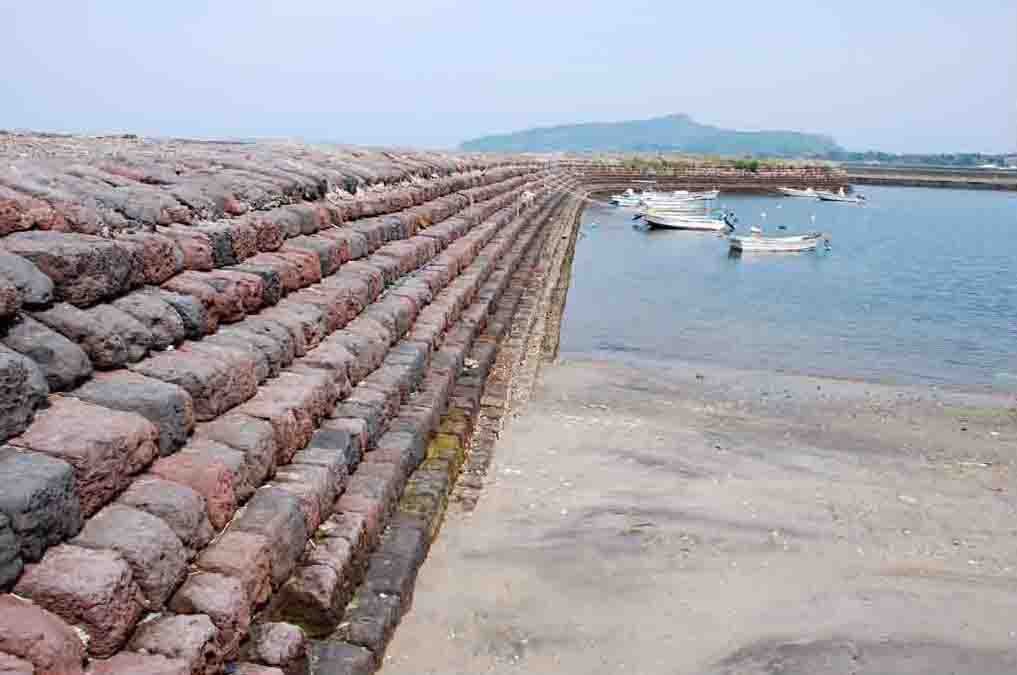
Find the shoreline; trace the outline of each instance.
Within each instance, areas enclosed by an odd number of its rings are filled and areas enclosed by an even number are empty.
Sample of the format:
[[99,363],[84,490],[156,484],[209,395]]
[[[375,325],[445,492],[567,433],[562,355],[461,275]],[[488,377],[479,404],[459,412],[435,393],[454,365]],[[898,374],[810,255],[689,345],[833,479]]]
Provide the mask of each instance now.
[[1000,373],[1001,379],[1014,381],[1013,389],[986,384],[968,384],[944,381],[940,383],[899,380],[889,378],[873,378],[842,372],[824,372],[784,368],[764,369],[714,362],[664,357],[658,358],[640,355],[636,352],[613,351],[608,349],[589,351],[563,349],[560,356],[561,363],[582,362],[598,362],[615,363],[635,367],[654,367],[674,371],[684,368],[730,374],[759,376],[807,378],[840,382],[853,385],[920,390],[964,396],[976,396],[1008,401],[1010,406],[1017,406],[1017,373]]
[[668,672],[754,675],[779,671],[789,675],[900,672],[903,664],[928,675],[956,672],[1011,673],[1017,666],[1014,656],[1017,558],[1008,543],[1017,507],[1011,480],[1017,465],[1017,413],[971,394],[948,392],[934,400],[918,390],[771,373],[689,372],[684,375],[618,363],[567,360],[546,367],[531,404],[518,410],[498,443],[482,497],[474,510],[449,509],[445,525],[419,575],[415,601],[387,653],[383,674]]

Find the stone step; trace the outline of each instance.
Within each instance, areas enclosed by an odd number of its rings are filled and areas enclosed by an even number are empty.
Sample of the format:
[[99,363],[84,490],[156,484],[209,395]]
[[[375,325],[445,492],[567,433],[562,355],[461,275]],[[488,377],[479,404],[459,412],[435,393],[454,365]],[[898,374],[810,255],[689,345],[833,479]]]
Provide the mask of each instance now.
[[[282,292],[282,277],[295,290],[321,279],[320,259],[305,250],[278,251],[269,261],[252,258],[244,266],[212,272],[185,272],[178,275],[167,285],[174,290],[150,288],[135,291],[113,302],[84,310],[62,302],[19,323],[15,330],[9,331],[5,343],[34,356],[53,390],[68,387],[89,376],[93,368],[117,368],[143,357],[150,348],[166,349],[186,336],[197,339],[215,330],[221,319],[239,319],[267,302],[275,303]],[[513,199],[529,183],[500,194],[483,203],[464,209],[456,223],[432,225],[433,233],[416,235],[396,248],[387,243],[378,252],[377,263],[394,258],[408,267],[407,245],[416,253],[428,250],[436,238],[446,242],[470,226],[469,220],[482,218]],[[27,398],[12,386],[11,394],[0,393],[6,400],[0,433],[9,425],[8,437],[25,426],[41,398]],[[215,367],[192,355],[192,370],[214,373]],[[164,352],[155,352],[156,368],[175,370]],[[0,368],[15,376],[20,365],[0,363]],[[480,188],[488,193],[506,189],[503,183]],[[280,314],[273,308],[256,316]],[[134,369],[146,367],[135,363]]]
[[[258,382],[271,374],[270,355],[275,354],[276,370],[289,364],[296,355],[306,355],[308,339],[313,344],[320,340],[316,322],[308,320],[308,313],[317,318],[315,306],[297,302],[304,299],[296,293],[275,308],[277,313],[248,318],[234,326],[232,345],[212,340],[189,343],[147,359],[130,370],[101,374],[71,394],[83,400],[55,398],[52,405],[25,434],[12,444],[67,459],[79,471],[78,489],[86,516],[92,514],[129,483],[131,477],[148,463],[147,453],[153,440],[150,423],[158,428],[159,455],[168,455],[181,445],[198,421],[212,420],[256,395]],[[321,305],[334,307],[345,281],[354,286],[355,277],[374,271],[377,283],[359,295],[357,307],[369,304],[382,287],[380,273],[368,263],[359,263],[364,269],[338,273],[322,284]],[[335,346],[316,350],[310,364],[322,365],[335,360]],[[106,414],[105,408],[117,410],[110,415],[118,424],[96,427],[88,422]],[[265,477],[270,467],[253,467],[256,480]],[[456,249],[434,262],[453,260],[462,253]],[[80,426],[64,424],[64,417],[80,420]],[[270,402],[255,402],[250,405],[263,410]],[[392,301],[388,299],[379,306],[383,315]],[[281,382],[262,397],[269,398],[273,390],[286,388]],[[166,460],[170,467],[187,462]],[[340,393],[346,386],[340,381],[335,385]],[[419,284],[416,291],[420,298],[425,297]],[[324,326],[324,331],[336,328],[338,324]],[[265,367],[259,370],[259,362],[264,357]],[[358,326],[353,325],[348,333],[355,333]]]
[[[487,330],[472,343],[468,374],[457,379],[449,407],[427,449],[426,456],[409,478],[397,510],[385,531],[375,552],[368,558],[362,584],[357,588],[344,613],[339,628],[326,639],[312,641],[312,661],[323,665],[316,672],[341,674],[370,673],[380,665],[387,644],[400,618],[410,607],[416,573],[440,525],[451,490],[462,467],[472,440],[475,421],[480,413],[479,395],[468,391],[476,386],[469,378],[482,380],[493,364],[496,351],[491,346],[504,336],[508,319],[521,303],[528,277],[546,251],[536,245],[515,276],[516,287],[502,295],[495,315],[502,322],[490,321]],[[543,232],[544,238],[555,233]]]
[[[307,536],[329,515],[332,500],[344,478],[345,457],[354,458],[352,435],[343,432],[344,422],[360,418],[341,418],[324,422],[322,438],[310,438],[310,447],[285,457],[304,442],[281,431],[306,428],[298,419],[290,426],[268,406],[262,415],[277,420],[259,428],[257,419],[225,421],[225,417],[243,415],[238,411],[210,423],[210,435],[244,448],[231,464],[237,471],[260,464],[243,459],[252,452],[277,460],[279,441],[287,447],[281,458],[293,461],[276,473],[277,481],[259,488],[226,532],[197,558],[197,570],[169,600],[171,610],[206,615],[216,630],[216,648],[231,654],[245,630],[251,608],[263,600],[269,589],[285,580],[304,547]],[[130,504],[116,505],[94,517],[74,545],[82,549],[112,551],[120,555],[139,589],[141,607],[158,608],[179,579],[188,555],[183,536],[191,546],[200,546],[203,520],[193,507],[195,494],[206,496],[208,504],[221,504],[214,496],[229,493],[229,476],[235,469],[220,470],[229,464],[231,448],[198,431],[203,445],[160,460],[153,467],[153,479],[183,483],[189,490],[177,496],[188,516],[182,516],[155,537],[144,535],[144,523],[167,513],[167,502],[129,493]],[[444,314],[466,304],[461,298],[476,292],[480,278],[467,271],[446,289],[452,294],[426,305],[427,285],[421,284],[404,295],[386,295],[378,304],[376,332],[363,335],[381,341],[384,364],[361,383],[364,389],[376,388],[384,397],[364,399],[391,407],[422,376],[423,348],[408,344],[388,349],[401,335],[412,336],[403,312],[413,313],[413,299],[426,306],[417,317],[434,305]],[[302,383],[294,388],[304,395],[272,399],[306,413],[312,428],[323,419],[337,396],[327,385],[335,382],[333,375],[308,383],[309,374],[291,368]],[[202,658],[207,626],[197,620],[181,626],[167,618],[168,625],[146,626],[144,633],[133,638],[132,649],[175,634],[192,646],[194,658]],[[476,228],[476,243],[443,253],[439,266],[464,268],[483,242],[493,240],[492,252],[506,248],[495,236],[502,224],[493,221]],[[204,463],[189,459],[180,467],[164,463],[187,455],[200,456]],[[213,514],[222,523],[231,512],[227,498],[225,510]],[[343,363],[333,355],[321,355],[320,362]],[[256,486],[264,476],[249,481],[248,488]],[[493,266],[481,260],[477,264],[490,270]],[[279,540],[281,531],[289,538]]]
[[[491,245],[497,250],[501,273],[483,275],[488,280],[478,291],[475,280],[459,277],[466,283],[450,285],[443,298],[455,313],[440,348],[435,350],[420,390],[407,398],[398,415],[386,415],[381,406],[374,410],[364,407],[357,411],[368,430],[368,451],[337,506],[339,513],[316,532],[316,545],[279,593],[274,611],[276,615],[299,623],[316,635],[328,633],[338,624],[343,609],[359,579],[367,555],[379,536],[401,493],[409,475],[425,457],[427,440],[437,428],[437,419],[446,406],[454,379],[463,367],[465,356],[474,335],[483,327],[487,311],[501,294],[510,278],[509,274],[540,229],[531,227],[528,235],[523,235],[516,241],[508,237]],[[460,297],[475,298],[472,305],[485,310],[485,314],[471,321],[467,311],[456,310]],[[386,433],[382,422],[374,433],[368,417],[390,420]],[[436,301],[429,309],[442,307],[442,301]],[[336,413],[346,413],[341,406]]]

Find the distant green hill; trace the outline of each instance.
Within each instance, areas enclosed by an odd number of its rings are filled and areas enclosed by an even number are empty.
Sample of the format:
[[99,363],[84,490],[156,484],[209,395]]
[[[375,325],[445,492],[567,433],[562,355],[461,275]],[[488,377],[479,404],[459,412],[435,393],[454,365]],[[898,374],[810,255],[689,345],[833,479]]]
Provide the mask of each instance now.
[[791,131],[738,131],[700,124],[682,113],[653,119],[607,123],[590,123],[537,128],[507,134],[486,136],[461,143],[461,149],[468,151],[499,152],[656,152],[663,151],[702,154],[788,156],[824,154],[841,150],[832,137]]

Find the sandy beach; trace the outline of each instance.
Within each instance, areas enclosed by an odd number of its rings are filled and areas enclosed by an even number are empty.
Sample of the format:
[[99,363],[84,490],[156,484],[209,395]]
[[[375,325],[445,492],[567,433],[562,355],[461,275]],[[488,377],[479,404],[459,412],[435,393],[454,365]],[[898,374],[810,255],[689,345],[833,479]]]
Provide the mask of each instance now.
[[1013,487],[1017,456],[1017,401],[1012,397],[680,364],[655,367],[600,361],[577,361],[545,366],[533,400],[510,421],[498,445],[482,498],[470,513],[453,506],[418,579],[414,602],[387,652],[384,675],[476,673],[701,673],[813,675],[828,673],[1017,673],[1017,496]]

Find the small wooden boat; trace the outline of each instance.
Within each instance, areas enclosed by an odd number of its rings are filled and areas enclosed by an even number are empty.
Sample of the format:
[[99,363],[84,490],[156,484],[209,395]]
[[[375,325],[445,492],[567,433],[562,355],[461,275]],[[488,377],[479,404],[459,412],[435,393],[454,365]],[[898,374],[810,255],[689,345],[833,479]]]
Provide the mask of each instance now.
[[860,195],[849,195],[844,192],[842,187],[839,192],[835,193],[830,191],[817,191],[818,198],[823,201],[861,204],[865,203],[865,198]]
[[783,195],[791,197],[817,199],[818,197],[817,191],[811,187],[804,189],[799,189],[787,187],[777,187],[778,191],[782,193]]
[[731,251],[736,253],[749,252],[802,252],[814,250],[822,243],[829,243],[823,233],[815,232],[808,233],[801,235],[794,235],[778,237],[763,237],[760,228],[752,228],[752,233],[748,236],[733,236],[729,237]]

